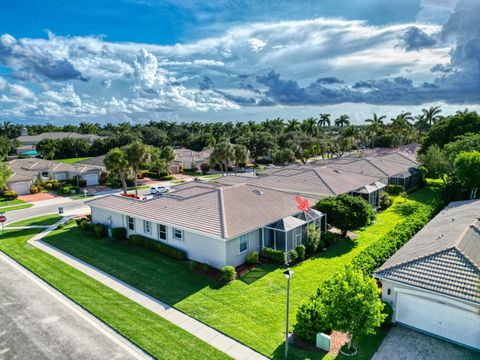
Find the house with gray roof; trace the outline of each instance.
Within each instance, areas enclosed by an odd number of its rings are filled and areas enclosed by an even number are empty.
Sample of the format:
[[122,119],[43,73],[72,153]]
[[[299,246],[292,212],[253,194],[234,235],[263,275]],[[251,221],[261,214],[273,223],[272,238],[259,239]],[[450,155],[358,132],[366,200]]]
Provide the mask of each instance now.
[[[144,200],[114,195],[97,198],[86,203],[91,207],[92,222],[106,224],[109,228],[120,227],[126,228],[129,234],[138,234],[186,251],[189,258],[220,268],[226,265],[238,266],[244,263],[249,253],[268,247],[287,252],[306,242],[309,224],[313,224],[324,232],[326,228],[326,215],[313,209],[306,211],[300,210],[295,196],[287,192],[261,188],[250,184],[229,185],[200,182],[189,182],[174,187],[174,192]],[[315,197],[304,197],[311,205],[317,201]]]
[[18,137],[17,140],[21,145],[15,149],[18,155],[25,154],[29,155],[31,154],[35,154],[36,149],[36,145],[41,141],[46,139],[59,140],[66,138],[82,139],[86,140],[90,143],[92,143],[96,140],[101,138],[101,136],[93,134],[83,134],[72,132],[46,132],[41,134],[33,135],[29,135],[25,133]]
[[393,307],[394,311],[393,321],[480,351],[480,200],[471,200],[451,203],[433,219],[377,270],[374,275],[382,284],[382,299]]
[[7,187],[16,192],[20,195],[29,194],[31,187],[36,180],[44,180],[53,179],[62,181],[71,179],[78,175],[80,178],[86,180],[87,186],[99,184],[100,169],[92,166],[61,163],[38,158],[27,158],[25,159],[15,159],[8,162],[9,167],[12,173],[7,183]]

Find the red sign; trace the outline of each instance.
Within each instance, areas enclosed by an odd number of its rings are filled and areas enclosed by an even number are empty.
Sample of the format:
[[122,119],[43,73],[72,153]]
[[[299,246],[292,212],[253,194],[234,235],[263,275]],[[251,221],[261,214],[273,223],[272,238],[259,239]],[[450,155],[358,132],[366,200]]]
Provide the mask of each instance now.
[[298,196],[296,196],[295,199],[297,201],[298,205],[298,209],[304,211],[308,211],[309,209],[309,204],[307,199],[303,199]]
[[7,219],[6,216],[2,215],[0,215],[0,223],[4,223]]

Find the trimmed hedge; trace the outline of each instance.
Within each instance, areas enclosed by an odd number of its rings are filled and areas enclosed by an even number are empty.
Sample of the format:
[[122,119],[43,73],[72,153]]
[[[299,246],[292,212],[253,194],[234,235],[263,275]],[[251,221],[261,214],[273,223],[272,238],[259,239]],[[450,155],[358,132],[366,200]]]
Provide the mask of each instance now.
[[271,248],[265,248],[263,249],[262,250],[262,256],[276,263],[283,264],[287,263],[286,262],[286,253],[280,250],[276,250]]
[[118,228],[112,228],[112,237],[113,239],[121,241],[122,240],[126,240],[127,238],[127,232],[126,228],[120,227],[116,227]]
[[232,266],[226,265],[228,266],[224,266],[221,270],[222,276],[222,280],[226,282],[227,283],[233,282],[237,277],[237,274],[235,268]]
[[15,191],[11,190],[5,190],[3,194],[4,197],[8,200],[14,200],[18,198],[18,194]]
[[259,253],[257,251],[253,251],[247,256],[247,260],[246,260],[248,264],[257,264],[259,261]]
[[352,262],[353,267],[362,271],[366,274],[371,274],[399,249],[414,235],[427,224],[430,220],[440,209],[440,205],[435,206],[426,206],[417,210],[415,213],[407,217],[403,222],[398,224],[378,241],[369,246],[355,257]]
[[95,223],[94,225],[93,223],[93,229],[94,233],[97,238],[103,238],[107,237],[108,233],[108,231],[107,227],[103,224],[99,223]]
[[128,239],[129,243],[156,251],[173,258],[181,260],[186,260],[187,256],[186,252],[182,250],[157,241],[140,235],[131,234]]

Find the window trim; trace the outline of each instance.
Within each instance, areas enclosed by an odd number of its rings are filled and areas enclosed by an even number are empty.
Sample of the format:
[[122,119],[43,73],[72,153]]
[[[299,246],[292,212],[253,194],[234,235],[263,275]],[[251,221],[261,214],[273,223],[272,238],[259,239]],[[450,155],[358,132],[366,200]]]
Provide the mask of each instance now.
[[[152,223],[150,221],[144,220],[143,221],[143,227],[144,233],[149,234],[153,233],[152,232],[152,225],[151,227]],[[148,225],[149,230],[147,232],[147,226],[145,225],[149,224]]]
[[[163,224],[157,224],[158,239],[163,241],[167,241],[167,226]],[[162,232],[161,228],[163,225],[164,230]],[[161,237],[161,234],[164,234],[164,238]]]
[[[132,217],[127,215],[127,226],[128,230],[133,231],[135,231],[136,226],[135,222],[135,218]],[[130,228],[130,219],[132,223],[132,227],[134,228]]]
[[[183,241],[184,235],[184,234],[183,230],[176,228],[172,228],[172,232],[173,236],[174,239],[179,241]],[[177,231],[180,232],[180,237],[177,237],[176,234]]]
[[[244,234],[238,237],[238,246],[239,254],[243,254],[247,252],[248,252],[249,246],[249,238],[248,234]],[[243,251],[241,248],[242,244],[245,244],[245,248]],[[246,242],[242,243],[242,237],[244,237],[245,241]]]

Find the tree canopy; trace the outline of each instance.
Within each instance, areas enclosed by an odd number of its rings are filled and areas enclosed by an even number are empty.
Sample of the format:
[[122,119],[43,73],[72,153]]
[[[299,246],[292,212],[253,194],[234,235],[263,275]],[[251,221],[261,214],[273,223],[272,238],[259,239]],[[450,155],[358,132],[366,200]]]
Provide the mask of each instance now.
[[454,163],[454,173],[455,175],[462,185],[471,190],[470,195],[470,199],[475,199],[476,197],[477,190],[480,186],[480,152],[476,151],[470,152],[462,152],[459,154],[457,156]]

